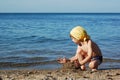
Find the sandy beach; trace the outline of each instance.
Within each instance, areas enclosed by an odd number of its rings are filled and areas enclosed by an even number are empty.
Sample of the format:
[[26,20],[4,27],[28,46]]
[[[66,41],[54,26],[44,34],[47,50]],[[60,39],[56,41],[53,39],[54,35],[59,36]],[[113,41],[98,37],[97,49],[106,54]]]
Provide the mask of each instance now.
[[0,70],[0,80],[120,80],[120,69],[111,69],[99,70],[95,72],[92,72],[92,71],[88,69],[85,71],[81,71],[81,69],[75,69],[72,65],[68,64],[64,64],[60,69],[50,70]]
[[61,70],[57,69],[59,70],[14,70],[0,71],[0,80],[120,80],[120,69],[116,69],[104,70],[100,70],[96,72],[87,71],[73,70]]

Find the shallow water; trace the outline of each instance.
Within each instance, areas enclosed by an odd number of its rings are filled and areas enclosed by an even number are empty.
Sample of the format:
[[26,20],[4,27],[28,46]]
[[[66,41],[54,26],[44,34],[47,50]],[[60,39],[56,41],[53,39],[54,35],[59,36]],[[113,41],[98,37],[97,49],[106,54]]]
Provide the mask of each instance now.
[[[79,25],[83,26],[91,37],[93,41],[95,41],[100,47],[103,54],[105,60],[109,61],[100,66],[102,67],[100,68],[120,68],[120,48],[119,50],[120,44],[120,31],[120,14],[54,14],[48,14],[20,14],[6,14],[2,13],[4,14],[0,14],[0,65],[0,69],[51,69],[58,68],[61,66],[55,60],[59,57],[66,57],[68,58],[74,55],[76,49],[76,45],[73,43],[69,37],[69,31],[75,26]],[[115,62],[112,62],[108,59],[111,59]],[[112,66],[109,65],[113,64],[112,65]]]

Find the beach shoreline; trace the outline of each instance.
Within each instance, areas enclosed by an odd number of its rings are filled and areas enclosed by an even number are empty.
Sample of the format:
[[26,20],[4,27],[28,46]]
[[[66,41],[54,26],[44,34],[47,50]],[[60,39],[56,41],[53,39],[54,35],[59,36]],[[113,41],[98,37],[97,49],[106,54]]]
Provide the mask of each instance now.
[[[86,64],[86,69],[87,70],[83,71],[79,68],[76,69],[74,65],[71,63],[69,63],[69,62],[62,65],[63,64],[58,64],[62,66],[58,68],[56,68],[50,69],[52,68],[44,69],[37,69],[33,67],[34,68],[19,68],[19,66],[15,67],[17,68],[11,69],[6,69],[0,70],[0,80],[119,80],[120,78],[120,70],[119,66],[109,65],[111,64],[107,65],[105,64],[108,62],[112,62],[117,64],[115,65],[119,64],[119,60],[112,60],[108,59],[110,60],[103,60],[103,61],[102,65],[99,66],[98,71],[94,72],[93,72],[89,69],[87,65]],[[47,65],[47,67],[51,67],[49,66]]]
[[120,69],[115,69],[103,70],[99,70],[95,72],[92,72],[88,70],[84,71],[72,69],[57,69],[53,70],[0,70],[0,80],[119,80],[120,78]]

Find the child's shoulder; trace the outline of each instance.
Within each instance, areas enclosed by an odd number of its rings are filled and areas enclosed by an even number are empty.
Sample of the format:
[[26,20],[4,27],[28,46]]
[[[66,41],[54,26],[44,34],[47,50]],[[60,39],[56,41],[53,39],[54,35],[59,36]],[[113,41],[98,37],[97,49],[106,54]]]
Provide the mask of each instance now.
[[88,42],[88,44],[94,44],[95,42],[90,39],[86,42]]

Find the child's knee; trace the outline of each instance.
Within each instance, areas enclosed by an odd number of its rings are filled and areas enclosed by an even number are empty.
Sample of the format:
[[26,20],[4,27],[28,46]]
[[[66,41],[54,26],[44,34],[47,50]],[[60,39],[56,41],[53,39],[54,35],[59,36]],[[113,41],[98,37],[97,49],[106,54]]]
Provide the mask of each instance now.
[[99,67],[98,66],[98,62],[97,61],[93,61],[89,63],[89,67],[92,69]]

